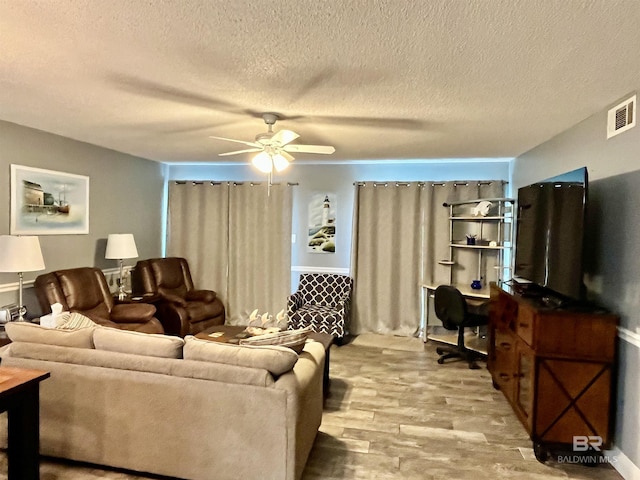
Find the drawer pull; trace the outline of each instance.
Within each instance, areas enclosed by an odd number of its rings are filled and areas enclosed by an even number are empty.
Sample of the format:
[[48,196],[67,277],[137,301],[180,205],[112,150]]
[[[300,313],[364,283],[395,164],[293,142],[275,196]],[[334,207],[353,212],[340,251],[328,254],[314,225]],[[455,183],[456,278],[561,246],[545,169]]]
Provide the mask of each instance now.
[[510,377],[511,376],[505,373],[500,373],[499,375],[501,379],[506,380],[508,380]]
[[529,324],[523,323],[519,323],[518,326],[522,328],[529,328]]
[[502,342],[498,345],[502,348],[506,350],[509,350],[511,348],[511,344],[506,342]]

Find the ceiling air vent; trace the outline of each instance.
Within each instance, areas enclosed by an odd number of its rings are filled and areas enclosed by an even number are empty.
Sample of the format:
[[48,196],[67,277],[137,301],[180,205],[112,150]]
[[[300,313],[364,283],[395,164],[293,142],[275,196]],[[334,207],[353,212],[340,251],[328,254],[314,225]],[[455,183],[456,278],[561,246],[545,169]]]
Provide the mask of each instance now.
[[607,134],[607,138],[610,138],[635,126],[636,122],[636,94],[630,98],[619,104],[608,111]]

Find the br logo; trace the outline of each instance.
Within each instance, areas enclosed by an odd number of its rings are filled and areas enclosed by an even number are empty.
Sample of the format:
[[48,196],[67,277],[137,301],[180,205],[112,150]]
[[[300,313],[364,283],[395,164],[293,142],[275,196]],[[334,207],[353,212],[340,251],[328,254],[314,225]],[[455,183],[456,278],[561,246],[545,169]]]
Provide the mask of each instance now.
[[601,451],[601,447],[603,442],[602,437],[598,436],[573,436],[573,451],[578,452],[589,451],[587,450]]

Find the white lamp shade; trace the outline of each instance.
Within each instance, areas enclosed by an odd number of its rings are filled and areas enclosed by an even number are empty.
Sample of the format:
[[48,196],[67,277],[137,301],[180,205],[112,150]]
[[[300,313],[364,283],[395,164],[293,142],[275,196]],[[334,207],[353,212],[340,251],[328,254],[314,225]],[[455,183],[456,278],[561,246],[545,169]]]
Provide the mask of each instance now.
[[262,172],[267,173],[272,172],[273,167],[271,158],[269,154],[263,151],[258,154],[252,159],[252,163],[256,168]]
[[138,254],[133,234],[109,234],[108,236],[105,257],[107,259],[120,259],[137,258]]
[[0,235],[0,272],[22,272],[43,270],[45,267],[38,236],[22,236]]
[[284,156],[280,154],[277,154],[273,156],[273,163],[275,170],[279,172],[285,169],[289,166],[289,162]]

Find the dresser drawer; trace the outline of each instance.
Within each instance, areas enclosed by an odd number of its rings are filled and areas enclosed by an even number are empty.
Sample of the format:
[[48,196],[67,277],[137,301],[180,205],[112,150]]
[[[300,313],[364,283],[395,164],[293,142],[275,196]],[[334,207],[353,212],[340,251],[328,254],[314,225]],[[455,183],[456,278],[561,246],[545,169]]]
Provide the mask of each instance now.
[[495,384],[505,395],[510,401],[513,397],[514,391],[514,376],[516,365],[516,338],[509,332],[497,330],[495,336],[495,347],[494,345],[495,360],[493,366],[492,376]]
[[525,343],[534,348],[534,324],[536,313],[529,306],[521,305],[519,309],[515,327],[516,329],[516,333]]

